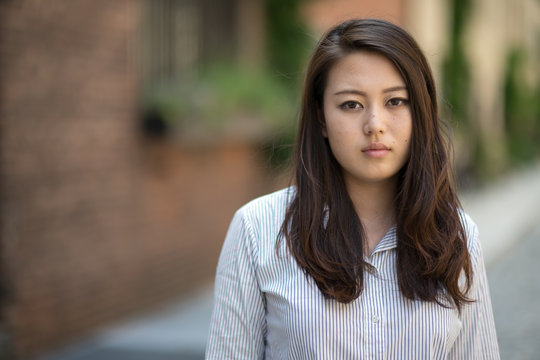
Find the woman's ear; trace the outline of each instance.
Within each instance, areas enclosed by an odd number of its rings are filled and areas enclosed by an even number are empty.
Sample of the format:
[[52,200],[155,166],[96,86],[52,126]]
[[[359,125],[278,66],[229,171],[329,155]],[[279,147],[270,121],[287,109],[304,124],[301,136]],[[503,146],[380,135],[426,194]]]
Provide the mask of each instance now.
[[324,111],[321,104],[318,101],[317,104],[317,116],[319,123],[321,127],[321,132],[324,138],[328,138],[328,136],[325,119],[324,118]]

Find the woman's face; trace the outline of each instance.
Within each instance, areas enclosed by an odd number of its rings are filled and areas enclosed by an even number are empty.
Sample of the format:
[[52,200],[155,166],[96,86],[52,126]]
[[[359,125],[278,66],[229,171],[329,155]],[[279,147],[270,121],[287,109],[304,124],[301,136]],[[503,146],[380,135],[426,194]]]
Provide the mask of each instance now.
[[412,118],[409,103],[409,96],[405,83],[394,65],[385,57],[375,52],[359,51],[348,55],[338,61],[329,71],[323,100],[325,125],[322,133],[328,140],[333,154],[341,166],[347,186],[356,184],[392,181],[400,170],[408,160],[412,128]]

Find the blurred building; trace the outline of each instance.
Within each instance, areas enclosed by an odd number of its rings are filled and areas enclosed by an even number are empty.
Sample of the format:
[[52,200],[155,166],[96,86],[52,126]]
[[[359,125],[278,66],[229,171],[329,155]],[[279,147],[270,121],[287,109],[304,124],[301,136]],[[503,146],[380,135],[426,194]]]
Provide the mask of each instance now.
[[198,65],[209,59],[233,58],[247,64],[260,62],[262,37],[260,1],[238,0],[219,1],[161,0],[54,0],[0,1],[0,358],[28,358],[76,340],[103,326],[180,297],[196,287],[211,281],[224,234],[234,210],[249,199],[272,189],[272,181],[257,154],[257,146],[252,139],[214,139],[205,143],[151,138],[141,128],[141,92],[146,83],[196,72]]
[[480,0],[475,0],[472,5],[471,18],[465,33],[465,42],[466,52],[470,63],[472,92],[475,96],[472,100],[471,113],[485,149],[485,161],[503,167],[507,161],[506,147],[507,137],[504,115],[505,111],[504,89],[511,53],[517,50],[521,51],[525,57],[521,71],[523,75],[521,86],[529,89],[540,88],[540,2],[533,0],[494,1]]
[[168,82],[196,75],[200,68],[216,61],[224,61],[237,62],[245,66],[258,67],[264,62],[265,46],[264,0],[221,0],[165,0],[149,1],[142,1],[140,20],[140,29],[143,42],[142,61],[144,86],[151,86],[161,82]]

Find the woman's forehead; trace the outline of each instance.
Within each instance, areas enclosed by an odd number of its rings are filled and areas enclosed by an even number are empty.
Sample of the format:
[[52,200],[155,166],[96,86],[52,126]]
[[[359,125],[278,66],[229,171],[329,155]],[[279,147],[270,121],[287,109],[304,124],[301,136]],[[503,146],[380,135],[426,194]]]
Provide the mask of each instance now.
[[334,63],[328,72],[325,91],[336,92],[348,90],[355,91],[367,91],[371,89],[381,91],[390,89],[395,90],[406,90],[405,83],[400,73],[392,62],[385,56],[375,52],[367,51],[359,51],[346,55]]

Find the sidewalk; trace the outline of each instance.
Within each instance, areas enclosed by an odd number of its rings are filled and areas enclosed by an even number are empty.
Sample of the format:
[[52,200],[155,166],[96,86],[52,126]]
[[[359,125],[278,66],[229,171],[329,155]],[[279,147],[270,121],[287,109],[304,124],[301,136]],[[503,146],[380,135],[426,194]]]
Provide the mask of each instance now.
[[467,192],[461,195],[462,205],[479,227],[479,235],[483,248],[486,265],[490,266],[519,240],[529,233],[540,221],[540,162],[534,166],[514,173],[496,181],[486,188],[475,192]]
[[501,359],[513,359],[528,360],[539,359],[540,349],[540,309],[537,302],[540,297],[540,282],[537,277],[540,272],[540,264],[538,260],[540,256],[540,223],[534,230],[520,241],[506,254],[492,266],[488,270],[488,278],[490,283],[492,303],[500,349]]
[[[540,163],[535,166],[515,173],[510,176],[497,181],[487,188],[480,191],[462,194],[462,200],[464,208],[478,224],[493,295],[494,309],[501,348],[501,354],[512,354],[508,338],[514,331],[509,327],[508,317],[519,320],[528,314],[538,313],[534,300],[519,303],[519,294],[506,292],[508,286],[512,286],[512,276],[520,276],[520,285],[538,281],[533,279],[540,269],[536,264],[536,272],[529,269],[536,263],[532,258],[539,256],[537,243],[540,239],[540,231],[536,230],[540,222]],[[37,360],[173,360],[190,360],[203,359],[207,332],[212,306],[212,290],[210,284],[195,294],[176,305],[157,313],[128,322],[98,334],[93,338],[64,351]],[[530,341],[540,345],[539,330],[522,341]],[[538,322],[529,321],[529,329],[538,328]],[[508,296],[513,298],[513,306],[505,307]],[[531,265],[527,268],[521,268],[521,262]],[[523,356],[510,358],[529,359]],[[533,233],[536,241],[530,239]],[[501,340],[501,335],[507,337]]]

